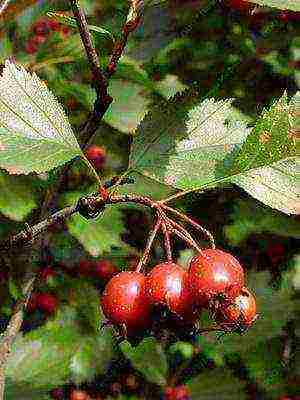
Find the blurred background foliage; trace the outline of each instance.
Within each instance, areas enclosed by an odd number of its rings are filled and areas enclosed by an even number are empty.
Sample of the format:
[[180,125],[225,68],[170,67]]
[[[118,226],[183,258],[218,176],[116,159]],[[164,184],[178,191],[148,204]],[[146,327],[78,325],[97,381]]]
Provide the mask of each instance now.
[[[299,399],[300,375],[300,358],[296,348],[300,340],[299,292],[300,288],[299,221],[298,216],[288,216],[263,205],[232,184],[219,189],[191,194],[177,202],[178,208],[192,216],[213,232],[218,246],[231,252],[241,260],[247,272],[249,286],[257,295],[260,318],[252,329],[243,336],[232,334],[219,338],[211,333],[196,337],[192,343],[180,341],[168,346],[149,337],[134,348],[127,342],[117,345],[109,328],[99,332],[102,316],[99,309],[99,298],[104,282],[100,277],[85,276],[78,266],[82,260],[109,260],[122,270],[132,268],[144,246],[147,233],[151,226],[151,215],[139,207],[130,205],[111,207],[100,220],[89,222],[78,216],[46,233],[44,253],[35,268],[50,271],[36,289],[40,293],[51,293],[58,302],[58,310],[53,316],[42,310],[29,311],[14,347],[7,369],[6,399],[49,399],[51,389],[61,387],[66,398],[72,388],[79,387],[90,392],[92,398],[143,399],[162,399],[166,385],[188,384],[192,399]],[[144,24],[130,37],[127,49],[111,82],[109,90],[114,100],[92,142],[106,149],[107,159],[100,175],[105,179],[126,170],[132,136],[139,123],[152,105],[160,99],[167,98],[197,82],[202,97],[215,86],[216,79],[226,66],[235,65],[233,75],[214,91],[217,98],[234,98],[233,104],[250,124],[258,114],[285,90],[292,96],[300,87],[300,13],[247,5],[241,6],[239,1],[188,1],[172,0],[161,2],[152,0],[146,3]],[[95,94],[90,85],[91,76],[76,28],[57,23],[48,24],[47,12],[61,12],[71,15],[66,1],[23,1],[13,1],[0,20],[0,62],[10,57],[38,74],[47,84],[63,105],[76,131],[84,121],[93,105]],[[14,177],[0,170],[0,239],[23,227],[25,222],[36,222],[43,199],[60,170],[38,176]],[[92,1],[82,0],[90,24],[103,29],[91,30],[102,62],[105,66],[114,41],[118,37],[128,11],[128,2],[121,0]],[[3,331],[19,296],[24,264],[16,260],[12,269],[4,257],[0,265],[0,324]],[[93,190],[93,180],[83,163],[76,163],[68,175],[54,208],[68,205],[81,196]],[[137,175],[135,183],[121,190],[162,198],[173,192],[170,188]],[[186,265],[192,253],[177,241],[175,251],[179,260]],[[164,253],[157,241],[151,265]],[[128,376],[133,376],[136,384],[129,386]],[[207,322],[204,314],[202,324]]]

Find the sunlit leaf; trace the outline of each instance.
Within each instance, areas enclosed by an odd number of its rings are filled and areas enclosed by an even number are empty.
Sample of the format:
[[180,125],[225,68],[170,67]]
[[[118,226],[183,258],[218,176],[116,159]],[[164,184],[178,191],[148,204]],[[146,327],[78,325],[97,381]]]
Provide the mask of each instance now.
[[300,11],[300,4],[298,0],[248,0],[251,2],[262,6],[278,8],[279,9],[285,10]]
[[35,74],[31,74],[24,69],[7,60],[0,81],[0,167],[7,169],[11,174],[27,174],[31,172],[44,172],[64,163],[81,154],[81,150],[62,107],[40,79]]

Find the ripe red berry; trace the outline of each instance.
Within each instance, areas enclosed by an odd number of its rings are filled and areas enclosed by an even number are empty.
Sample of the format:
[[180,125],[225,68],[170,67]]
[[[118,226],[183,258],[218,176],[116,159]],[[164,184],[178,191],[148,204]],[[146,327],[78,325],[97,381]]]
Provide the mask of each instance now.
[[51,314],[55,312],[58,306],[58,302],[57,298],[53,295],[49,293],[39,293],[37,297],[37,304],[39,309],[49,314]]
[[70,396],[70,400],[90,400],[90,397],[87,392],[79,390],[72,390]]
[[191,291],[188,285],[188,274],[184,269],[175,263],[165,262],[166,263],[159,264],[146,276],[146,294],[151,304],[159,304],[166,305],[172,313],[176,314],[176,315],[185,319],[190,319],[189,323],[194,321],[191,321],[196,318]]
[[49,22],[48,18],[41,18],[34,24],[33,29],[34,33],[38,35],[47,35],[49,32]]
[[239,295],[244,285],[244,274],[243,269],[239,262],[230,254],[217,249],[206,249],[191,260],[189,271],[189,283],[194,296],[195,301],[202,306],[209,306],[212,300],[230,301]]
[[39,46],[44,43],[45,43],[46,39],[47,40],[46,36],[42,35],[37,35],[33,36],[31,40],[33,41],[31,42],[37,46]]
[[143,329],[147,327],[150,321],[150,307],[149,303],[145,297],[144,291],[145,281],[145,277],[142,273],[136,272],[121,272],[113,277],[106,286],[102,298],[102,310],[107,319],[114,324],[118,325],[125,326],[129,335],[135,334],[137,330]]
[[35,311],[38,307],[38,293],[32,293],[30,298],[27,304],[26,310],[30,313]]
[[120,271],[118,269],[111,261],[107,260],[100,260],[102,261],[95,262],[94,265],[93,272],[95,276],[95,277],[99,278],[104,281],[108,281],[110,279]]
[[254,323],[257,318],[257,310],[255,297],[251,293],[247,288],[243,288],[241,294],[236,298],[232,304],[226,306],[222,306],[218,309],[216,317],[216,321],[227,330],[232,330],[243,331],[250,327]]
[[78,270],[80,275],[88,277],[92,275],[93,267],[93,265],[91,261],[84,259],[79,261]]
[[181,386],[173,387],[167,387],[165,390],[165,400],[190,400],[190,392],[187,386],[185,385],[179,385]]
[[38,45],[35,43],[30,39],[25,45],[25,50],[27,54],[31,54],[31,55],[36,53],[38,50]]
[[104,148],[96,145],[90,145],[85,152],[85,154],[87,158],[93,165],[96,169],[100,169],[103,168],[104,165],[106,160],[106,152]]

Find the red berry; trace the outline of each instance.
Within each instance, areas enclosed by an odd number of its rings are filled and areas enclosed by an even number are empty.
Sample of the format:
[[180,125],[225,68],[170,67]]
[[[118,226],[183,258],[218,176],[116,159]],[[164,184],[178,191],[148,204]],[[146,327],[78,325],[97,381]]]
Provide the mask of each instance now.
[[44,43],[48,39],[43,35],[35,35],[37,36],[33,36],[31,40],[33,41],[31,42],[38,46]]
[[245,0],[227,0],[227,2],[228,6],[234,9],[241,11],[246,11],[250,10],[253,6],[254,5]]
[[38,308],[47,313],[51,314],[55,312],[58,306],[58,302],[57,298],[53,295],[48,293],[39,293],[37,299]]
[[173,388],[171,387],[167,387],[165,390],[165,400],[189,400],[190,398],[190,393],[188,387],[185,385],[181,385]]
[[55,31],[57,32],[61,30],[61,26],[60,23],[54,20],[50,19],[48,22],[48,27],[49,25],[50,30]]
[[83,276],[87,276],[87,277],[92,275],[93,267],[93,265],[91,261],[83,259],[84,260],[80,260],[78,268],[79,272],[79,274]]
[[95,277],[99,278],[102,280],[107,281],[110,279],[120,271],[118,269],[111,261],[107,260],[100,260],[102,261],[95,262],[93,270]]
[[255,297],[251,293],[247,288],[243,288],[241,294],[237,297],[235,299],[233,303],[224,307],[223,305],[218,309],[216,317],[217,322],[226,329],[233,330],[238,330],[243,331],[251,326],[257,318],[257,310]]
[[49,22],[48,18],[41,18],[34,24],[33,29],[33,31],[38,35],[47,35],[49,32]]
[[165,263],[159,264],[155,267],[153,269],[146,278],[146,294],[151,304],[159,304],[166,305],[171,312],[185,319],[189,319],[193,320],[196,315],[193,305],[192,295],[189,288],[187,279],[188,275],[184,269],[175,263],[167,262]]
[[51,390],[50,394],[51,398],[55,399],[56,400],[63,400],[64,398],[64,390],[60,388],[56,388],[52,390]]
[[87,392],[79,390],[72,390],[71,394],[70,395],[70,400],[90,400],[90,397]]
[[104,165],[106,160],[106,153],[105,149],[99,146],[95,145],[92,145],[88,147],[88,148],[85,152],[85,154],[88,159],[93,165],[96,169],[100,169],[103,168]]
[[51,268],[51,266],[48,266],[43,269],[42,270],[40,275],[42,280],[47,281],[56,275],[56,271]]
[[36,53],[38,51],[38,47],[36,43],[35,43],[30,39],[25,45],[25,50],[27,54],[31,54],[31,55]]
[[244,285],[244,274],[243,269],[239,262],[230,254],[217,249],[206,249],[191,260],[189,271],[189,283],[194,296],[195,301],[202,306],[209,306],[212,300],[226,300],[230,301],[239,295]]
[[121,272],[111,279],[106,286],[102,299],[102,308],[104,314],[111,323],[118,325],[123,325],[126,327],[128,334],[134,334],[136,330],[142,329],[147,327],[150,321],[150,306],[144,295],[145,277],[142,273],[136,272]]

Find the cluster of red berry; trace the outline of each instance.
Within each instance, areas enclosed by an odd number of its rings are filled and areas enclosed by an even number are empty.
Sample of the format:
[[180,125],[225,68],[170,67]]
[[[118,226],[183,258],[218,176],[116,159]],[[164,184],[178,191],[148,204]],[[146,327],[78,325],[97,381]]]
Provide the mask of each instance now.
[[146,275],[138,271],[122,272],[113,277],[106,286],[101,301],[103,313],[110,323],[120,328],[123,335],[128,336],[136,336],[138,332],[151,328],[152,322],[152,311],[156,305],[166,308],[180,324],[185,325],[195,324],[203,308],[210,309],[220,329],[227,331],[236,331],[241,332],[248,328],[256,320],[256,302],[254,297],[244,285],[244,272],[240,264],[232,255],[218,249],[206,249],[192,259],[187,271],[173,262],[165,262],[156,266]]
[[50,19],[46,17],[41,17],[32,27],[32,35],[25,45],[25,51],[29,54],[35,54],[38,50],[41,45],[44,44],[53,32],[57,32],[61,34],[63,38],[69,35],[70,31],[69,27],[60,24],[56,21]]

